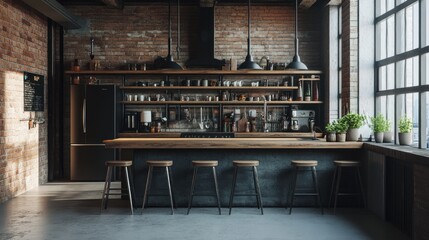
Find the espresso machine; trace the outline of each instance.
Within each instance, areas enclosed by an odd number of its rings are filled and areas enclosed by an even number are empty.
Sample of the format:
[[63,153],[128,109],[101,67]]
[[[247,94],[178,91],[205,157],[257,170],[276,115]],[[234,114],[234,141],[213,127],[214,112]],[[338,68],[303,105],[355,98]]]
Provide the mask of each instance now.
[[314,130],[315,116],[315,111],[311,110],[292,110],[291,112],[290,127],[291,132],[292,131],[305,132],[311,132]]

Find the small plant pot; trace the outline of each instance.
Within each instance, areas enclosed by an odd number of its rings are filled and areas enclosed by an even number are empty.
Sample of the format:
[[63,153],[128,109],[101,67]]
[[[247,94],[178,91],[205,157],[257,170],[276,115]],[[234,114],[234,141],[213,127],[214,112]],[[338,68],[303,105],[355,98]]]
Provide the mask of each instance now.
[[412,143],[412,134],[410,133],[398,133],[399,140],[399,144],[402,145],[411,145]]
[[384,132],[383,143],[390,143],[392,142],[393,134],[392,132]]
[[374,133],[375,141],[377,143],[383,143],[384,133],[385,132],[377,132],[379,133]]
[[336,142],[336,134],[334,133],[327,133],[326,137],[326,141],[329,142]]
[[357,141],[359,137],[359,128],[350,128],[352,129],[348,129],[346,137],[347,142],[348,141]]
[[336,136],[336,141],[339,142],[345,142],[346,140],[346,134],[344,133],[337,133]]

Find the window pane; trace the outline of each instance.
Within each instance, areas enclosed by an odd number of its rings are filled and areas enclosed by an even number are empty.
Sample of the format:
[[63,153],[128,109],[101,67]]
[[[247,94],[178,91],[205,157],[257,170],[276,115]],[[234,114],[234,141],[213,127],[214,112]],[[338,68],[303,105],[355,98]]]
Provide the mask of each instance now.
[[387,89],[394,89],[395,84],[395,79],[394,75],[395,71],[395,64],[390,64],[388,65],[387,66],[387,77],[386,82]]
[[386,11],[389,11],[393,9],[395,5],[395,2],[392,0],[387,0],[386,3]]
[[378,16],[386,12],[386,0],[376,0],[376,16]]
[[394,95],[389,95],[387,96],[386,107],[386,113],[385,115],[388,120],[391,124],[391,128],[390,131],[394,132],[394,128],[395,110],[395,105],[394,103],[395,99]]
[[422,0],[421,3],[422,4],[421,9],[422,12],[421,17],[421,31],[422,31],[421,35],[422,39],[421,44],[422,42],[422,47],[428,46],[429,44],[429,4],[429,0]]
[[429,54],[423,54],[421,58],[421,70],[422,84],[425,85],[429,84]]
[[416,2],[416,3],[406,8],[406,29],[404,33],[406,37],[406,51],[412,50],[413,49],[418,48],[419,40],[419,15],[418,2]]
[[[397,110],[399,114],[399,118],[405,116],[409,117],[412,119],[413,123],[413,128],[412,132],[413,138],[413,142],[412,146],[417,147],[418,147],[419,138],[418,140],[419,132],[418,130],[419,126],[419,94],[417,93],[412,93],[408,94],[404,94],[398,95],[397,100]],[[399,123],[399,119],[398,118],[398,123]]]
[[376,28],[376,60],[380,60],[386,58],[386,44],[387,26],[387,22],[388,21],[384,20],[377,23]]
[[396,63],[396,86],[397,88],[401,88],[405,87],[405,61],[400,61]]
[[419,65],[418,58],[419,57],[413,57],[415,58],[406,59],[406,76],[405,80],[406,84],[406,87],[417,86],[419,85],[419,73],[418,75],[419,68],[418,63]]
[[396,53],[399,54],[405,52],[405,32],[406,28],[405,23],[405,10],[400,10],[396,15]]
[[386,90],[387,72],[386,74],[387,68],[386,66],[383,66],[379,68],[379,79],[378,77],[379,83],[379,91]]
[[423,128],[422,137],[422,142],[424,143],[422,147],[424,148],[425,146],[428,150],[429,146],[429,93],[427,92],[423,94],[422,97],[423,98],[422,103],[425,103],[424,107],[422,109],[423,112],[422,115],[425,116],[424,120],[426,121],[422,122],[422,130]]
[[394,56],[395,52],[395,20],[394,16],[390,16],[392,17],[387,18],[387,30],[386,43],[386,47],[387,57],[391,57]]
[[397,6],[406,1],[407,0],[396,0],[396,4]]

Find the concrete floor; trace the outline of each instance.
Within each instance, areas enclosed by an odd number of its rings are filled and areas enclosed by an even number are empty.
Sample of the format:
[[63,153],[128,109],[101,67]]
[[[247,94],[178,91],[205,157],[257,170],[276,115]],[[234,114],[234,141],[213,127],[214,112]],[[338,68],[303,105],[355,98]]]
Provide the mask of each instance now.
[[177,209],[175,215],[170,215],[169,208],[147,208],[142,216],[139,208],[133,216],[129,215],[129,208],[126,201],[114,200],[110,202],[109,209],[100,215],[99,211],[102,183],[49,183],[19,196],[0,205],[0,239],[122,239],[194,239],[198,240],[215,239],[324,239],[339,239],[343,240],[362,239],[408,239],[389,224],[382,221],[370,212],[360,209],[338,209],[335,216],[328,210],[323,216],[318,209],[306,208],[296,208],[290,216],[284,208],[265,208],[265,215],[261,216],[257,208],[235,208],[229,217],[227,208],[222,209],[222,215],[217,215],[217,208],[192,208],[190,215],[186,215],[186,209],[182,208]]

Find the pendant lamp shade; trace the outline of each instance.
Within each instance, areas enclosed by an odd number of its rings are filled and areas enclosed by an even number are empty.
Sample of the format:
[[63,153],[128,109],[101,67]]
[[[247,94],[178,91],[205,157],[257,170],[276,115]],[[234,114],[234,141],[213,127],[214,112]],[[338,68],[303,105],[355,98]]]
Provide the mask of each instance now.
[[257,63],[253,62],[253,58],[251,55],[251,44],[250,29],[251,25],[250,8],[250,0],[248,0],[248,37],[247,41],[248,45],[248,49],[246,58],[244,62],[240,64],[239,68],[237,69],[242,70],[246,69],[251,70],[262,70],[262,69]]
[[169,20],[168,24],[169,28],[168,37],[168,54],[166,58],[159,58],[155,60],[155,67],[158,69],[172,69],[183,70],[183,69],[178,63],[174,62],[173,57],[171,53],[171,44],[172,40],[171,29],[171,0],[169,0],[168,10],[169,12]]
[[289,69],[303,70],[307,70],[308,69],[306,65],[305,64],[301,62],[300,57],[298,51],[299,46],[298,33],[298,0],[296,0],[295,3],[295,56],[293,57],[293,61],[288,64],[286,68]]

